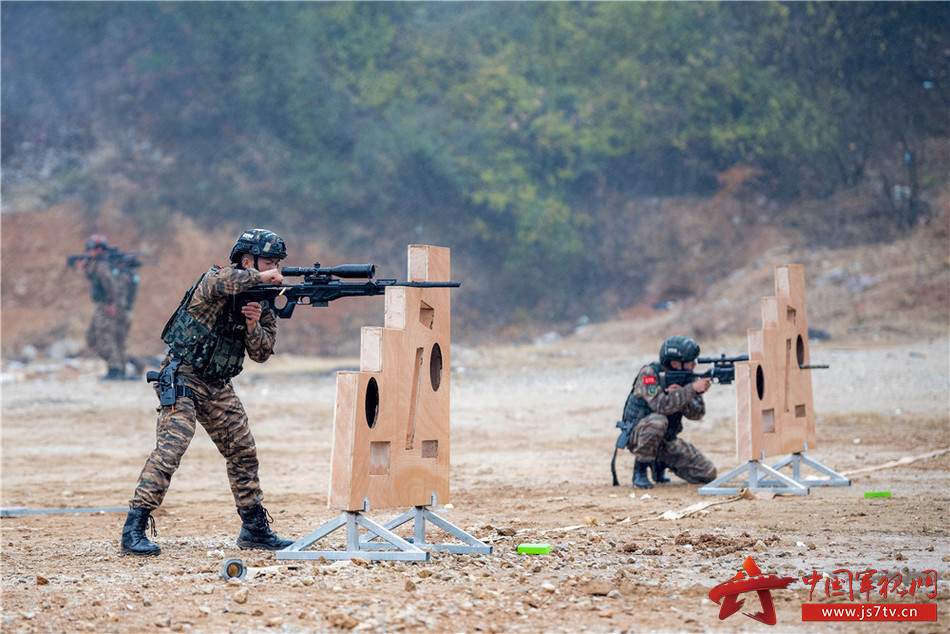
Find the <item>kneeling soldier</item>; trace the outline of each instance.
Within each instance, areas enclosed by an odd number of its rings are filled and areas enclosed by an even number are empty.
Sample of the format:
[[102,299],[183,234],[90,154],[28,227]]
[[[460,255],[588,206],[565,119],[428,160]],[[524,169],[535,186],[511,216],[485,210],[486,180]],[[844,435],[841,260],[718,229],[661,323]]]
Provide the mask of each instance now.
[[671,370],[694,370],[700,351],[699,345],[689,337],[675,336],[665,341],[661,347],[659,361],[643,366],[637,375],[623,412],[623,422],[634,424],[627,446],[635,457],[633,485],[639,488],[653,488],[646,470],[652,468],[657,483],[669,481],[664,472],[667,467],[691,484],[705,484],[714,480],[717,473],[714,464],[691,444],[677,437],[683,428],[682,417],[698,420],[706,413],[702,395],[710,388],[711,378],[697,378],[686,385],[664,385],[665,372]]

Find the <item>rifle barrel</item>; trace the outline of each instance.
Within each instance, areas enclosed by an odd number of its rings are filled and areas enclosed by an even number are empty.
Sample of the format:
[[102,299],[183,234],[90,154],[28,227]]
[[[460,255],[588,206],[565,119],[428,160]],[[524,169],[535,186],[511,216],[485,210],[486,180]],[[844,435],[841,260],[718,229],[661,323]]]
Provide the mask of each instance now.
[[392,285],[397,286],[423,288],[451,288],[460,287],[461,282],[455,281],[447,281],[445,282],[398,282]]

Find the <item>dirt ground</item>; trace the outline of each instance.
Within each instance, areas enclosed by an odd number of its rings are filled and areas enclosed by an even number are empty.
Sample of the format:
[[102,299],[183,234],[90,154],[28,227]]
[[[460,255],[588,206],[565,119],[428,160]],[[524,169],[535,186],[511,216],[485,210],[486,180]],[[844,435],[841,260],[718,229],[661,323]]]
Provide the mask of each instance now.
[[[947,337],[882,344],[811,342],[811,362],[831,365],[813,378],[819,444],[808,455],[852,479],[849,487],[815,487],[805,496],[699,496],[696,487],[677,480],[645,492],[630,488],[631,455],[618,459],[621,487],[611,486],[609,464],[617,420],[637,368],[655,355],[611,342],[609,336],[581,333],[567,338],[517,347],[451,348],[451,499],[435,508],[448,520],[493,547],[492,555],[433,554],[428,562],[277,561],[272,553],[236,549],[238,524],[221,459],[203,429],[197,433],[157,517],[159,558],[122,557],[119,548],[123,511],[20,514],[1,519],[2,632],[310,632],[314,631],[567,632],[774,630],[737,612],[723,621],[708,592],[733,577],[750,555],[764,573],[796,579],[786,590],[772,590],[779,631],[946,632],[950,623],[950,467],[950,453],[940,453],[898,466],[865,470],[907,456],[920,456],[950,447]],[[98,362],[76,360],[52,364],[5,364],[2,387],[2,507],[34,510],[125,507],[154,439],[154,394],[145,382],[100,383]],[[248,370],[234,381],[250,415],[259,450],[266,503],[279,536],[299,539],[340,515],[326,506],[336,369],[356,367],[356,359],[317,360],[283,354]],[[687,422],[684,437],[698,445],[723,473],[735,466],[735,386],[713,386],[704,421]],[[802,623],[801,605],[810,602],[831,604],[884,603],[937,603],[938,622]],[[870,569],[901,574],[905,584],[887,596],[827,597],[822,580],[811,597],[804,576]],[[230,557],[241,557],[251,569],[246,580],[225,582],[220,567]],[[926,571],[934,571],[938,587],[918,588],[912,597],[907,586]],[[519,543],[551,543],[548,555],[517,554]],[[675,520],[659,517],[700,503],[713,505]],[[367,516],[381,523],[406,509],[371,509]],[[759,600],[751,592],[742,611],[759,611]],[[891,498],[865,498],[870,491],[891,491]]]

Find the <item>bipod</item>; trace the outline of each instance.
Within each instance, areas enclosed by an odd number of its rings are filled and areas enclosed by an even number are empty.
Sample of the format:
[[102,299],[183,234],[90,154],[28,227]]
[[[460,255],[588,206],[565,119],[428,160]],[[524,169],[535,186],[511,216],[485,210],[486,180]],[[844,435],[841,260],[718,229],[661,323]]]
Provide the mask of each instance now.
[[[775,469],[756,460],[750,460],[745,464],[738,467],[698,489],[698,493],[702,495],[734,495],[740,493],[744,487],[753,491],[769,491],[778,494],[788,494],[805,495],[809,493],[808,487],[786,476]],[[722,487],[725,483],[729,482],[744,472],[748,473],[742,487]],[[773,480],[765,479],[769,477]]]
[[[457,554],[478,554],[491,555],[492,547],[485,544],[473,536],[439,516],[425,506],[417,506],[383,524],[383,529],[392,530],[412,520],[413,524],[413,537],[407,540],[413,545],[423,549],[449,552]],[[427,521],[465,543],[459,544],[451,544],[445,543],[433,544],[426,542],[426,525]],[[387,546],[381,542],[372,541],[373,537],[360,540],[360,549],[367,549]]]
[[[279,560],[316,560],[322,557],[328,560],[340,560],[358,558],[371,560],[410,561],[429,561],[429,553],[400,537],[356,511],[345,511],[344,513],[285,549],[275,552],[275,558]],[[344,550],[304,550],[340,528],[345,528],[346,545]],[[360,539],[360,528],[364,529],[375,538],[381,539],[385,542],[365,542]]]

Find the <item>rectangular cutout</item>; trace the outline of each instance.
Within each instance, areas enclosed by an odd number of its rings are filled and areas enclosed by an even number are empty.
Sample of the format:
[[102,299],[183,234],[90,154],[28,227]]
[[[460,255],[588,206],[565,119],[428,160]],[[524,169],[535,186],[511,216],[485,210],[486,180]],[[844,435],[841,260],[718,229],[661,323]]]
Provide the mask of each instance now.
[[369,471],[370,475],[389,475],[390,465],[390,442],[379,442],[375,441],[370,443],[370,464]]
[[786,318],[789,323],[794,324],[796,323],[797,311],[793,308],[787,306],[786,313]]
[[774,409],[762,410],[762,427],[763,433],[775,433],[775,422]]
[[422,458],[438,458],[438,440],[424,440],[421,447],[422,453]]
[[422,325],[430,329],[433,329],[434,319],[434,309],[424,302],[420,302],[420,311],[419,318]]
[[806,417],[806,406],[803,404],[799,404],[795,406],[795,417],[800,418]]

